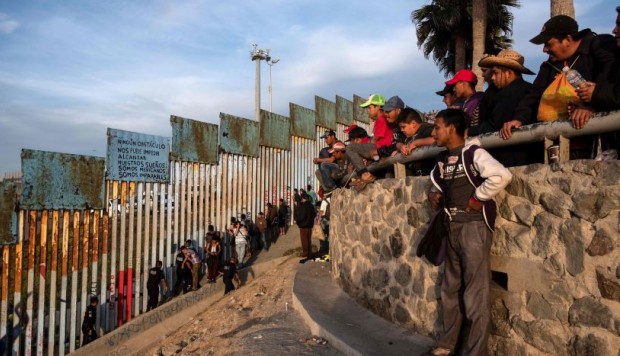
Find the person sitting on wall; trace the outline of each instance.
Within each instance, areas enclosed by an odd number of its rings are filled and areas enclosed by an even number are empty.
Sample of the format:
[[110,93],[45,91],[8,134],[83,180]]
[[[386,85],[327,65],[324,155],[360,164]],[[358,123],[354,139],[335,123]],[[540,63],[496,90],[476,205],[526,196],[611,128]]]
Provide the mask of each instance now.
[[[348,160],[359,179],[352,180],[351,185],[359,191],[363,190],[367,184],[375,180],[375,176],[368,172],[367,167],[368,162],[373,162],[379,160],[379,156],[376,146],[371,142],[366,130],[361,127],[357,127],[348,132],[348,139],[344,142],[348,142],[346,149],[346,155]],[[369,174],[365,180],[361,178],[365,173]],[[363,181],[365,183],[359,183]]]
[[[426,146],[433,145],[435,141],[432,136],[433,125],[423,122],[419,112],[411,108],[406,108],[399,115],[398,120],[400,136],[397,141],[396,146],[397,150],[392,153],[394,155],[399,152],[404,156],[410,155],[415,149]],[[434,159],[430,158],[411,162],[405,165],[407,176],[421,176],[429,174],[434,164]]]
[[[364,159],[371,159],[378,160],[379,158],[377,151],[378,148],[391,145],[392,141],[392,130],[386,120],[383,109],[386,103],[384,96],[379,94],[372,94],[368,100],[360,105],[363,108],[367,108],[369,117],[373,123],[373,137],[371,140],[372,145],[353,142],[347,146],[347,156],[352,163],[359,178],[355,185],[357,190],[360,191],[364,189],[366,185],[375,181],[376,177],[367,170],[366,166],[363,162]],[[350,136],[352,131],[348,132]]]
[[338,141],[335,131],[332,130],[328,128],[320,138],[324,139],[325,143],[327,146],[322,148],[319,152],[319,156],[313,159],[313,163],[318,164],[325,162],[332,162],[333,160],[329,152],[334,143]]
[[330,152],[334,158],[334,162],[325,162],[321,163],[316,175],[321,175],[324,186],[324,196],[329,196],[334,190],[340,186],[340,180],[346,173],[347,165],[348,163],[346,157],[346,145],[342,142],[336,142],[332,147]]

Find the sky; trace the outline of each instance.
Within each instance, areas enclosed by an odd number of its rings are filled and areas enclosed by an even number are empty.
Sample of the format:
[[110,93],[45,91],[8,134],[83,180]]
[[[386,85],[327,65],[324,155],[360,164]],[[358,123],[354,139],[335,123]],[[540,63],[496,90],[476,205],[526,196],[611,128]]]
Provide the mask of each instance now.
[[[47,151],[105,157],[107,128],[111,128],[162,136],[171,137],[170,114],[218,125],[220,112],[247,118],[254,118],[255,64],[249,57],[252,45],[271,50],[271,56],[281,60],[271,67],[273,113],[289,116],[289,102],[314,109],[314,95],[336,102],[336,95],[352,100],[354,94],[365,97],[373,93],[381,93],[388,97],[398,94],[408,105],[424,111],[442,108],[441,98],[435,94],[446,79],[431,59],[425,59],[418,47],[415,28],[410,19],[411,12],[431,1],[409,0],[368,1],[298,0],[222,1],[200,0],[0,0],[0,175],[20,170],[22,148]],[[525,56],[525,65],[536,72],[544,58],[542,47],[529,43],[549,17],[548,1],[521,0],[521,7],[514,10],[513,48]],[[589,28],[599,33],[610,33],[614,25],[616,3],[610,0],[575,0],[576,16],[581,28]],[[261,107],[269,111],[269,66],[261,62]]]

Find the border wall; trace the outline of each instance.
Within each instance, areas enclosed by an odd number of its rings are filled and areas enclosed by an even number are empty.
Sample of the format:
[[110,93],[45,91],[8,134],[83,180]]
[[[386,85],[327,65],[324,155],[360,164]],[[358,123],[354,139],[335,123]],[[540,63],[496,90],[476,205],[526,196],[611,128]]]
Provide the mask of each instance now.
[[292,188],[317,187],[312,159],[325,144],[320,137],[325,129],[333,129],[343,141],[344,129],[352,123],[369,128],[369,119],[365,110],[358,107],[365,99],[355,95],[351,101],[339,96],[333,101],[316,96],[314,110],[291,103],[289,118],[262,110],[259,122],[221,113],[219,126],[176,116],[170,117],[172,135],[167,182],[153,182],[106,179],[105,158],[23,149],[22,154],[22,173],[6,175],[0,183],[0,246],[2,256],[0,282],[0,354],[35,354],[64,355],[77,349],[81,343],[81,324],[90,294],[99,296],[98,329],[100,334],[109,332],[146,311],[147,296],[146,289],[147,273],[157,260],[163,260],[169,284],[173,285],[174,254],[187,238],[196,246],[203,246],[208,224],[213,224],[217,231],[224,231],[231,217],[247,214],[253,218],[270,203],[277,205],[280,197],[291,203]]

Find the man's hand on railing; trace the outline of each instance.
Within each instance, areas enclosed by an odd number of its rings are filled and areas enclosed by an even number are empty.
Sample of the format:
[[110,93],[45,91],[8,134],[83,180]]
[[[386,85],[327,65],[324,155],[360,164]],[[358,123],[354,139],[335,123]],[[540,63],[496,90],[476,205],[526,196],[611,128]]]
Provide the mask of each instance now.
[[413,145],[410,143],[408,144],[406,144],[401,147],[401,154],[405,155],[403,156],[408,156],[413,150],[414,148],[415,150],[415,145]]
[[522,122],[518,120],[512,120],[505,123],[500,131],[500,135],[503,139],[507,140],[508,139],[512,136],[512,131],[514,128],[518,128],[522,126]]
[[591,118],[593,113],[591,109],[584,107],[575,107],[571,110],[572,112],[570,118],[572,122],[575,129],[582,129]]

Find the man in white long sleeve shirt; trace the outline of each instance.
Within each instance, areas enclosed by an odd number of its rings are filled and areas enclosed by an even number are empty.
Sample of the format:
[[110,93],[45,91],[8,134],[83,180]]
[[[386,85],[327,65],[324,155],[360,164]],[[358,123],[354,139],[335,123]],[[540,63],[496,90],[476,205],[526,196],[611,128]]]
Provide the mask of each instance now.
[[449,215],[450,230],[447,242],[444,277],[441,290],[444,331],[432,355],[448,355],[455,352],[464,316],[471,324],[470,331],[461,348],[460,353],[470,355],[488,355],[487,344],[490,327],[490,251],[492,234],[496,215],[496,204],[492,199],[509,184],[512,178],[511,173],[485,150],[479,147],[479,141],[475,140],[465,143],[464,134],[468,122],[463,112],[457,109],[446,109],[437,114],[433,134],[437,145],[448,149],[439,155],[431,176],[434,187],[429,196],[434,209],[439,209],[441,198],[444,202],[444,212]]

